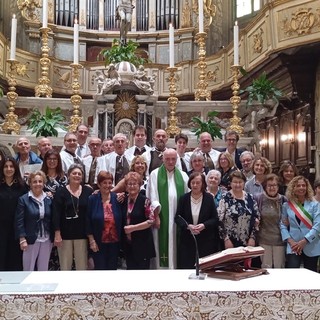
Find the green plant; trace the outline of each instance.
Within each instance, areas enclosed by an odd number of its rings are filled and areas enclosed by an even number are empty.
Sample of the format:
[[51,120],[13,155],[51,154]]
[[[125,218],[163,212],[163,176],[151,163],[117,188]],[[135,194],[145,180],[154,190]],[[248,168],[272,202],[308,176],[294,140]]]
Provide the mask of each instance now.
[[137,67],[144,64],[144,63],[148,62],[148,60],[142,57],[137,53],[137,49],[139,45],[138,43],[131,40],[130,40],[125,44],[119,44],[118,40],[114,38],[111,49],[105,49],[101,50],[100,54],[102,55],[105,61],[105,65],[114,64],[124,61],[130,62],[131,63]]
[[278,101],[278,99],[282,96],[282,92],[276,87],[272,81],[268,80],[265,72],[263,72],[259,77],[253,80],[251,85],[249,86],[244,90],[241,92],[248,92],[248,96],[247,103],[248,105],[253,104],[254,101],[257,101],[263,104],[266,100],[271,99]]
[[194,123],[196,127],[191,129],[191,131],[195,133],[198,139],[200,135],[200,134],[204,132],[208,132],[211,136],[213,141],[216,138],[220,138],[221,140],[222,136],[221,129],[214,120],[214,119],[218,114],[218,112],[214,111],[210,111],[212,112],[208,112],[208,119],[207,121],[203,121],[198,117],[194,117],[190,120]]
[[58,132],[56,128],[60,128],[66,131],[66,129],[62,123],[65,119],[64,114],[63,116],[62,111],[59,107],[54,109],[47,107],[43,116],[38,109],[34,109],[29,120],[28,129],[32,129],[32,134],[36,133],[36,137],[42,136],[44,137],[53,136],[58,137]]

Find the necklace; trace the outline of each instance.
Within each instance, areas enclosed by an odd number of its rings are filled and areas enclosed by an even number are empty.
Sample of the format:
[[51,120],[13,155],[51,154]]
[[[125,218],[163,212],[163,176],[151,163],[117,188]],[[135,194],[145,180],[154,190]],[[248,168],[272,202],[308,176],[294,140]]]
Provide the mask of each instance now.
[[203,195],[201,194],[202,195],[198,198],[194,198],[191,194],[191,202],[195,204],[198,204],[202,201]]
[[70,193],[72,204],[75,216],[72,217],[73,219],[78,218],[79,208],[79,198],[78,198],[74,196]]

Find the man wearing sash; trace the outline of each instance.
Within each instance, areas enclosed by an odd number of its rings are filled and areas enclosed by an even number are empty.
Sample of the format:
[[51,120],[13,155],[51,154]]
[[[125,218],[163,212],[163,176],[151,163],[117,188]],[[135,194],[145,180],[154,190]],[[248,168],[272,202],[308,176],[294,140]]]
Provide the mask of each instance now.
[[304,268],[317,272],[317,265],[320,254],[320,239],[319,235],[320,231],[320,204],[313,199],[313,191],[308,179],[302,176],[297,176],[291,180],[288,186],[286,194],[288,202],[283,204],[281,223],[281,230],[282,240],[287,242],[287,268],[300,268],[301,263],[303,262]]
[[178,157],[177,152],[173,149],[166,149],[163,153],[163,164],[158,168],[151,172],[147,188],[147,196],[151,201],[154,208],[159,202],[161,207],[159,216],[160,228],[158,229],[154,229],[154,240],[156,248],[156,259],[155,268],[167,268],[172,269],[176,268],[176,229],[174,219],[179,198],[188,191],[187,183],[188,181],[188,177],[186,173],[175,167]]

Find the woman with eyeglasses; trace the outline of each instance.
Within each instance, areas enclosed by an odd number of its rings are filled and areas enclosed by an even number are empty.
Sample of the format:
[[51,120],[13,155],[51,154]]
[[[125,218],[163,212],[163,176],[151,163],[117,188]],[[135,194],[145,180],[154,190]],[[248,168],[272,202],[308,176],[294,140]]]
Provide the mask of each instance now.
[[261,258],[262,268],[284,268],[285,264],[285,244],[283,241],[281,236],[280,225],[283,204],[286,202],[286,198],[278,193],[279,187],[279,177],[274,174],[268,174],[263,184],[264,192],[255,196],[261,216],[258,235],[259,245],[265,249],[265,253]]
[[231,173],[239,169],[236,169],[238,168],[234,166],[234,162],[231,155],[227,152],[223,152],[218,155],[217,170],[221,173],[221,177],[220,186],[225,190],[230,190],[231,188],[230,181],[230,177]]
[[57,246],[61,270],[71,270],[73,261],[75,261],[75,270],[86,270],[88,258],[87,251],[86,222],[86,214],[88,202],[88,199],[92,192],[92,188],[82,184],[84,174],[82,165],[78,164],[74,164],[69,167],[67,174],[68,178],[68,185],[59,187],[55,194],[53,201],[53,223],[55,234],[54,241],[54,245]]
[[44,173],[41,171],[37,171],[28,175],[28,183],[30,187],[30,191],[19,198],[15,219],[16,235],[19,240],[20,248],[23,252],[23,271],[34,271],[36,265],[38,271],[47,271],[52,247],[53,234],[52,223],[52,199],[43,191],[46,178]]
[[15,214],[18,200],[23,194],[27,193],[28,188],[24,180],[22,179],[18,164],[12,157],[5,157],[4,154],[0,166],[0,204],[1,202],[0,211],[0,271],[22,271],[22,252],[19,245],[19,240],[15,238],[14,224],[15,218]]
[[120,247],[123,233],[124,217],[120,205],[117,200],[117,194],[111,191],[113,184],[113,177],[111,173],[103,170],[99,172],[97,179],[97,184],[100,192],[96,192],[89,197],[86,220],[86,234],[88,238],[92,257],[94,262],[94,270],[116,270],[118,266],[118,259],[120,252]]
[[293,178],[298,175],[298,170],[296,166],[290,161],[284,161],[280,167],[278,174],[280,178],[280,182],[279,193],[283,195],[285,195],[287,188],[288,185]]
[[[44,191],[48,194],[47,195],[53,198],[58,188],[62,186],[67,186],[68,180],[62,168],[62,164],[60,154],[54,149],[49,149],[45,154],[43,158],[43,162],[41,170],[45,173],[46,177],[46,182],[44,187]],[[57,247],[53,246],[51,253],[51,256],[49,262],[49,270],[60,270],[60,266],[59,261]]]
[[302,176],[296,176],[290,181],[286,192],[286,196],[288,200],[283,206],[281,225],[281,230],[282,238],[287,244],[286,250],[287,256],[287,268],[300,268],[302,262],[304,267],[304,268],[317,272],[318,265],[318,261],[320,254],[320,239],[319,235],[320,231],[320,206],[319,202],[314,200],[314,193],[308,179]]
[[256,246],[258,227],[258,223],[260,219],[260,215],[257,204],[252,195],[243,190],[246,180],[246,178],[241,171],[235,171],[230,175],[231,183],[231,190],[223,196],[219,204],[218,211],[217,209],[220,222],[219,230],[220,232],[220,237],[224,243],[225,249],[243,246]]
[[153,210],[152,211],[150,200],[145,195],[140,193],[140,188],[143,183],[141,175],[136,172],[129,172],[125,177],[125,182],[127,193],[127,195],[123,204],[123,214],[125,217],[125,224],[124,228],[125,236],[125,242],[124,250],[127,268],[129,270],[150,269],[150,259],[156,256],[152,232],[151,228],[155,222]]

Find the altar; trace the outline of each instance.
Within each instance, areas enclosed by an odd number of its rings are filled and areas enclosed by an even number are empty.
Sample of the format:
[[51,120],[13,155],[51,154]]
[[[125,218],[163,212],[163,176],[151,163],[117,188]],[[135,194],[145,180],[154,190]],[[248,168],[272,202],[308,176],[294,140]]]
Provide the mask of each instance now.
[[204,280],[188,280],[191,270],[107,271],[66,271],[44,272],[0,272],[0,319],[7,319],[160,319],[298,319],[318,319],[320,315],[320,275],[305,269],[269,269],[269,274],[237,281],[218,279],[208,277]]

